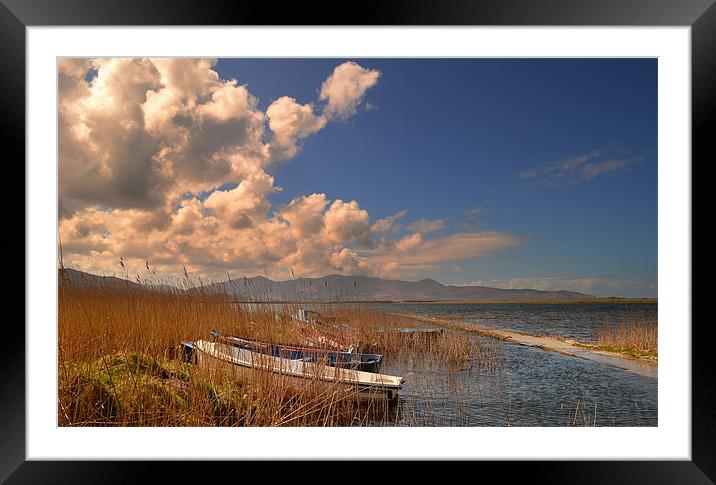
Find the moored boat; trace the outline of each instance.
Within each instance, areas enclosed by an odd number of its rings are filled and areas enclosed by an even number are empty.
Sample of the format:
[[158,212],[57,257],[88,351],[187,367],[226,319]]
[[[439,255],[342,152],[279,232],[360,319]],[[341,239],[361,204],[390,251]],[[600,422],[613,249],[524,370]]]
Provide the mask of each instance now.
[[321,326],[323,328],[330,328],[342,332],[346,331],[350,328],[347,324],[339,322],[336,317],[330,316],[326,316],[316,311],[303,309],[299,309],[296,315],[293,319],[298,322],[305,324],[313,324]]
[[338,351],[334,349],[330,349],[272,342],[266,342],[244,337],[220,333],[213,329],[209,332],[216,339],[229,343],[235,347],[293,360],[302,360],[308,362],[322,362],[329,366],[351,369],[364,372],[379,373],[384,355],[378,354],[357,353],[350,351]]
[[345,388],[350,392],[355,391],[358,398],[386,398],[391,400],[395,398],[404,381],[402,377],[362,371],[327,365],[323,362],[313,362],[298,358],[293,359],[255,351],[226,343],[200,340],[191,343],[192,351],[196,354],[196,358],[199,365],[209,367],[220,364],[228,367],[228,371],[238,373],[242,371],[265,371],[282,375],[298,381],[303,384],[319,382],[326,384],[335,384]]

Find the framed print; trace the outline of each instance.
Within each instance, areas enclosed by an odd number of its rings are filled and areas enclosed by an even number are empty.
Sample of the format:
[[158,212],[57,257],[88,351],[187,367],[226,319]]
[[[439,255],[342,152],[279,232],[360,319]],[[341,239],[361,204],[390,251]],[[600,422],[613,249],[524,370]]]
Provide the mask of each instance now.
[[[714,147],[706,128],[713,114],[715,8],[710,2],[542,3],[368,4],[349,20],[330,18],[317,22],[311,14],[218,2],[210,8],[181,3],[110,6],[78,1],[64,4],[7,1],[1,6],[6,66],[3,97],[8,145],[20,146],[25,125],[26,223],[26,328],[9,338],[2,369],[7,387],[27,391],[4,402],[3,478],[12,482],[94,480],[106,470],[119,481],[135,480],[157,460],[485,460],[531,460],[527,466],[562,481],[618,480],[637,483],[710,482],[715,475],[708,324],[693,323],[692,296],[708,290],[692,283],[692,255],[712,249],[713,239],[693,229],[693,213],[705,212],[703,199],[694,199],[694,167]],[[174,471],[201,475],[201,467],[176,464]],[[21,242],[9,232],[5,246],[17,254]],[[343,465],[355,482],[362,474],[359,466]],[[696,267],[705,275],[711,266],[706,256]],[[116,460],[142,460],[140,468]]]

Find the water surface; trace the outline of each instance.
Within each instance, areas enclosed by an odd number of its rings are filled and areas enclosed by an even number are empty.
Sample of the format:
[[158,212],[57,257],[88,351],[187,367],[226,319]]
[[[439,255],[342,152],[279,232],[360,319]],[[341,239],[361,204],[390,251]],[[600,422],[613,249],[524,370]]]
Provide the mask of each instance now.
[[[657,379],[636,374],[610,365],[508,342],[502,343],[505,359],[502,371],[495,373],[461,370],[451,374],[430,369],[423,370],[404,364],[387,362],[382,372],[406,376],[406,382],[400,395],[402,412],[417,422],[424,415],[425,425],[454,426],[546,426],[587,425],[610,426],[657,426],[658,390]],[[544,335],[559,335],[584,341],[593,341],[599,329],[620,324],[628,325],[633,322],[657,323],[657,304],[476,304],[371,304],[381,310],[432,317],[462,317],[466,323]]]

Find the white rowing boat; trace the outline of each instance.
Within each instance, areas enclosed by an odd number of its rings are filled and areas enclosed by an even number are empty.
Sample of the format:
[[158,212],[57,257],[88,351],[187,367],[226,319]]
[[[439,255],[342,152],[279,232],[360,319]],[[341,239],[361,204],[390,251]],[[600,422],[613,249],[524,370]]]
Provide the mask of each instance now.
[[267,371],[302,380],[319,381],[355,387],[360,397],[385,397],[393,400],[404,381],[403,377],[368,372],[326,365],[322,363],[308,362],[302,359],[289,359],[236,347],[217,342],[200,340],[193,343],[193,347],[197,350],[197,358],[200,365],[211,366],[211,361],[207,362],[206,357],[241,368]]

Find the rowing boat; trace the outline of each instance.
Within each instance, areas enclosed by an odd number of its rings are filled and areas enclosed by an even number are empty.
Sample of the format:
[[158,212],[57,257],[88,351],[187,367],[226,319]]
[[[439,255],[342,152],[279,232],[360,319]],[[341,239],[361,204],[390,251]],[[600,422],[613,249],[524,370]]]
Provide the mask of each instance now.
[[213,337],[224,342],[230,343],[235,347],[294,360],[299,359],[309,362],[323,362],[328,366],[345,368],[374,373],[379,373],[383,360],[383,354],[358,353],[350,351],[338,351],[334,349],[319,348],[272,342],[265,342],[250,338],[220,333],[213,329],[209,331]]
[[356,391],[356,396],[360,398],[386,398],[390,400],[395,398],[404,381],[402,377],[362,371],[327,365],[321,362],[312,362],[300,358],[292,359],[254,351],[225,343],[200,340],[191,343],[192,350],[196,355],[196,360],[199,365],[205,367],[214,367],[220,364],[224,365],[223,369],[232,373],[240,373],[247,370],[254,371],[259,370],[273,373],[288,377],[304,384],[318,382],[337,385],[352,391]]

